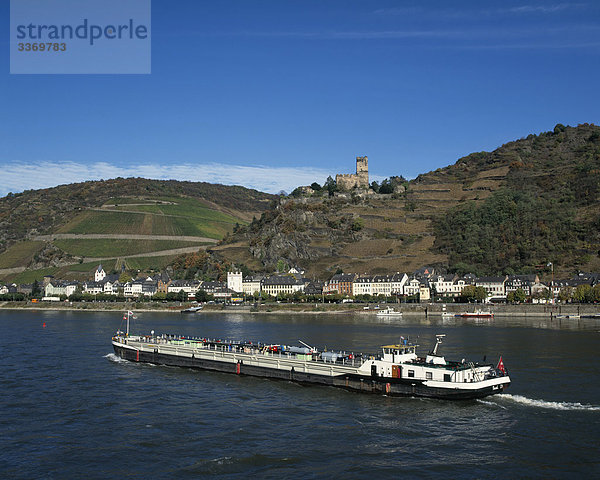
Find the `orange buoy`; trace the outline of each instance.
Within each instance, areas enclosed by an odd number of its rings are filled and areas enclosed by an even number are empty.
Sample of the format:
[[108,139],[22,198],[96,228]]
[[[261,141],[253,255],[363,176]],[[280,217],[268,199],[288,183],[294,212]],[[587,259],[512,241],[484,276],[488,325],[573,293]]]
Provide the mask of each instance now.
[[44,321],[43,326],[44,329],[46,327],[46,323]]

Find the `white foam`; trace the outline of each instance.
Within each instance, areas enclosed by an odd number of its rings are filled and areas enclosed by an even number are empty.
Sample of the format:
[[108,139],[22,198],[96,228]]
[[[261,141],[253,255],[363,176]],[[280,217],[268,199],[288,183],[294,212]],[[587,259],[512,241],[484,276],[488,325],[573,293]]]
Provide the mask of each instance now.
[[541,408],[559,410],[577,410],[600,411],[600,406],[586,404],[582,404],[578,402],[555,402],[542,400],[530,399],[520,395],[503,394],[497,397],[499,399],[505,399],[524,405]]
[[503,406],[491,401],[488,401],[481,399],[476,400],[480,403],[490,406],[498,407],[506,410],[506,407]]
[[104,358],[106,358],[113,362],[118,363],[129,363],[127,360],[123,359],[115,354],[114,353],[110,353],[104,356]]

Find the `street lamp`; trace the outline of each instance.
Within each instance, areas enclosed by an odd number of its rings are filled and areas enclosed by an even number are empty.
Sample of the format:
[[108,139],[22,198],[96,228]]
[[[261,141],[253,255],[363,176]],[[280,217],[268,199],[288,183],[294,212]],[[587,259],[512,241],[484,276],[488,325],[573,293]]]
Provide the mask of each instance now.
[[554,292],[553,287],[554,279],[553,264],[552,262],[548,262],[547,266],[550,266],[551,268],[551,275],[552,273],[551,279],[552,277],[550,289],[551,295],[551,303],[554,304]]

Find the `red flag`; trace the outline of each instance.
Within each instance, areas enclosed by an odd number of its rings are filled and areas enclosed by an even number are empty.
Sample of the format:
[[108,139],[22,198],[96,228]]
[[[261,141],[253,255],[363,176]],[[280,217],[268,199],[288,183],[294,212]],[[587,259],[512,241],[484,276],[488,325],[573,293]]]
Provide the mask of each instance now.
[[499,369],[505,376],[506,372],[503,361],[502,356],[501,356],[498,363],[497,367],[498,371]]

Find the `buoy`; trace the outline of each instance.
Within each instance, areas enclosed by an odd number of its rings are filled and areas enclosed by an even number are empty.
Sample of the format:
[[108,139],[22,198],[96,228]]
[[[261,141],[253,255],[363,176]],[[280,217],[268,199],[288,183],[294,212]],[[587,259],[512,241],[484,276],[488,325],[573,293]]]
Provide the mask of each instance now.
[[46,323],[44,321],[43,326],[44,329],[46,327]]

